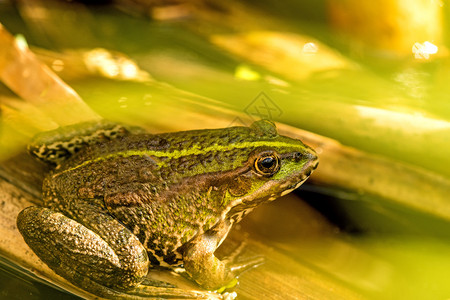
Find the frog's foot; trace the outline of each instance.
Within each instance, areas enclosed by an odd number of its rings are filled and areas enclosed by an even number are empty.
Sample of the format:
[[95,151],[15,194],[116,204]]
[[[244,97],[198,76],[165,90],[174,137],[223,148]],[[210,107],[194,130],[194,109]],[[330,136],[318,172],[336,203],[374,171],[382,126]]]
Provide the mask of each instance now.
[[228,265],[233,272],[237,273],[241,273],[251,268],[256,267],[264,263],[264,257],[260,256],[250,258],[243,261],[241,260],[237,262],[243,251],[246,248],[247,244],[244,240],[244,242],[240,243],[238,247],[225,257],[222,261],[223,262]]
[[126,290],[119,290],[107,287],[100,284],[86,277],[85,277],[82,284],[84,287],[89,286],[88,291],[94,294],[108,299],[127,300],[138,300],[161,299],[193,299],[223,300],[228,299],[217,293],[201,291],[182,289],[174,287],[167,287],[155,286],[144,284],[140,284],[134,288]]
[[[226,298],[219,294],[211,292],[182,289],[173,287],[169,284],[160,282],[146,281],[131,289],[125,290],[118,290],[106,287],[86,277],[82,279],[84,286],[90,286],[89,291],[95,294],[109,299],[126,300],[138,300],[161,299],[195,299],[222,300],[235,299],[233,298]],[[162,285],[170,285],[170,287],[164,286]],[[154,283],[159,286],[153,286]]]
[[265,261],[264,257],[258,256],[257,257],[253,257],[237,263],[229,264],[230,271],[238,275],[252,268],[262,265]]
[[220,300],[224,299],[222,295],[213,292],[203,291],[199,291],[183,289],[171,287],[163,287],[140,284],[135,288],[131,290],[126,291],[122,296],[128,297],[133,296],[141,298],[151,299],[155,298],[162,299],[201,299],[216,300]]
[[230,253],[223,259],[221,260],[227,263],[231,263],[233,262],[240,256],[247,245],[248,244],[244,241],[243,241]]
[[239,246],[223,259],[222,258],[222,262],[226,264],[229,268],[231,272],[238,275],[254,267],[256,267],[264,263],[264,257],[260,256],[253,257],[242,260],[243,259],[238,259],[247,245],[246,241],[239,244]]
[[147,278],[145,278],[141,283],[141,285],[146,286],[162,287],[167,288],[175,288],[176,286],[167,282],[164,281]]

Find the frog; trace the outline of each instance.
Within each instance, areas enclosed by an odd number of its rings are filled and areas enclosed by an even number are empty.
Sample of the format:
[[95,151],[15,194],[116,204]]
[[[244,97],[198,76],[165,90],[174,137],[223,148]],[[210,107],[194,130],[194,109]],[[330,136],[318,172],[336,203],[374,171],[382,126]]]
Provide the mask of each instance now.
[[145,278],[152,268],[166,268],[170,270],[181,270],[201,288],[210,291],[221,291],[236,284],[238,276],[244,271],[261,264],[261,257],[237,261],[216,258],[215,252],[233,227],[255,208],[297,189],[318,166],[318,153],[298,139],[279,134],[275,124],[268,120],[258,120],[249,125],[153,134],[112,122],[101,122],[65,127],[39,135],[30,143],[29,150],[32,155],[53,167],[44,178],[42,188],[42,205],[27,207],[17,216],[17,226],[26,243],[39,258],[59,275],[75,285],[97,296],[114,299],[169,298],[186,296],[180,288],[150,282]]

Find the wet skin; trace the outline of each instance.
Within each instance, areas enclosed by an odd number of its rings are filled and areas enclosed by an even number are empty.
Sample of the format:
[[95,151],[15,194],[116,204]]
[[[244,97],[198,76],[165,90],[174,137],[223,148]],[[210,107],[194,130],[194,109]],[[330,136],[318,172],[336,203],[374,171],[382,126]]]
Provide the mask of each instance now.
[[112,123],[84,124],[64,128],[37,136],[30,145],[29,150],[35,156],[54,166],[54,170],[45,178],[43,186],[43,207],[28,207],[20,213],[17,219],[18,228],[30,248],[55,272],[83,289],[104,297],[117,298],[140,296],[159,297],[179,295],[177,289],[157,287],[142,283],[149,269],[157,266],[170,268],[183,267],[190,278],[206,289],[214,290],[233,284],[237,275],[243,270],[260,263],[260,259],[250,259],[239,264],[219,260],[214,254],[234,224],[259,205],[286,194],[300,186],[317,166],[318,160],[316,153],[299,140],[278,135],[274,124],[262,119],[248,127],[236,127],[168,133],[154,135]]

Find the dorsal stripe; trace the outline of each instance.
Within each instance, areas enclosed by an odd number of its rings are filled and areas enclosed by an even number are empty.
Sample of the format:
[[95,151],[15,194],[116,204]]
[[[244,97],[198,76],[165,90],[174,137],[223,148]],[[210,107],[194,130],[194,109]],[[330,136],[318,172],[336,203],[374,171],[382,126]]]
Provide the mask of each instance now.
[[214,145],[203,148],[196,146],[186,149],[169,151],[147,150],[149,149],[141,150],[129,150],[117,152],[105,155],[89,160],[87,160],[80,164],[64,171],[63,172],[71,171],[85,166],[92,163],[103,161],[117,157],[145,156],[162,157],[166,157],[170,159],[176,159],[184,156],[197,155],[203,155],[212,152],[224,152],[236,149],[266,147],[273,147],[282,148],[299,146],[294,144],[283,142],[256,141],[254,142],[246,142],[238,144],[220,145]]

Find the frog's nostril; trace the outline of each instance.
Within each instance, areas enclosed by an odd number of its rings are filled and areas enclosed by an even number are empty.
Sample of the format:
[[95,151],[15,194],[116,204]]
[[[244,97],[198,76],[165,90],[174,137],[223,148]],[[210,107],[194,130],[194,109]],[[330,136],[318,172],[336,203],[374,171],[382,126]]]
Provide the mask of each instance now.
[[312,162],[317,160],[317,157],[315,153],[310,152],[306,152],[304,155],[306,156],[308,160]]
[[296,161],[300,161],[300,160],[302,157],[302,153],[300,152],[294,152],[293,155],[293,159]]

